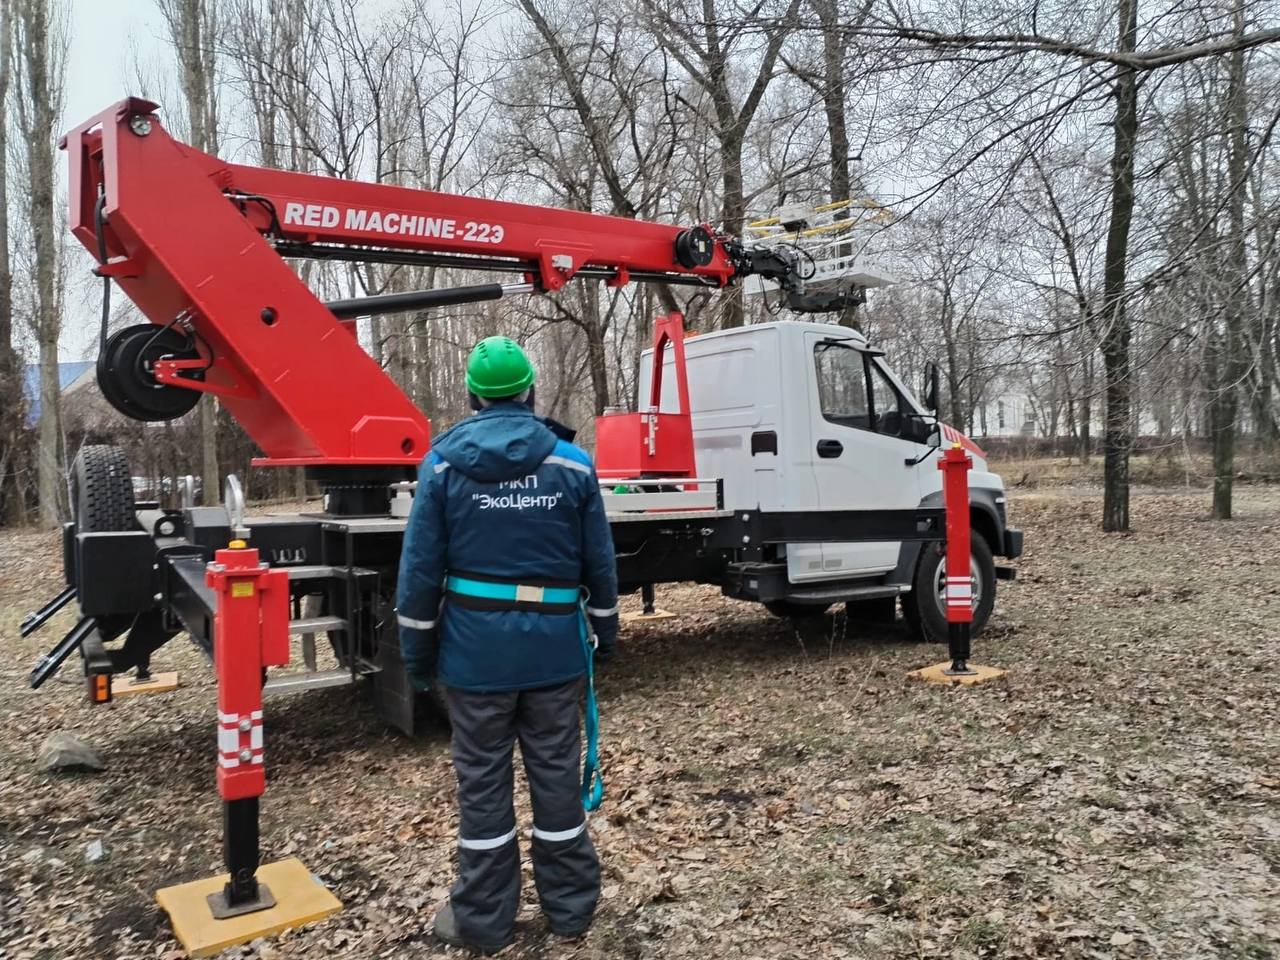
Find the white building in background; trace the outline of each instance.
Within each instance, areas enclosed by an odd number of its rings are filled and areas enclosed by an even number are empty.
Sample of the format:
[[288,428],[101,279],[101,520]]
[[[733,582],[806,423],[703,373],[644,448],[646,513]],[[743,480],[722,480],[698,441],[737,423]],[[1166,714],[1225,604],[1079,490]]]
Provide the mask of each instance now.
[[[1038,416],[1036,403],[1027,392],[1009,389],[997,393],[975,410],[969,432],[972,437],[1015,438],[1048,438],[1047,415],[1043,420]],[[1143,404],[1138,413],[1136,435],[1140,437],[1160,436],[1163,431],[1159,421],[1147,405]],[[1104,429],[1103,419],[1105,404],[1103,396],[1096,396],[1092,402],[1090,412],[1090,435],[1100,439]],[[1071,427],[1064,404],[1058,413],[1056,432],[1059,438],[1071,436]],[[1079,427],[1080,411],[1078,405],[1075,411],[1077,431]]]
[[[999,394],[996,398],[986,401],[975,410],[970,432],[974,437],[1036,437],[1045,435],[1036,417],[1034,405],[1028,395],[1012,391]],[[1059,432],[1065,432],[1066,422],[1060,425]]]

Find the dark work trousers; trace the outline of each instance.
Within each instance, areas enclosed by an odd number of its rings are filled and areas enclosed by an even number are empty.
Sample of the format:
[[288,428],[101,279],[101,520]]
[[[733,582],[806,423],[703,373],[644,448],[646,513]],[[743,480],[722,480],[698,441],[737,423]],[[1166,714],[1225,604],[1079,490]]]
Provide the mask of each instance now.
[[580,678],[566,684],[540,689],[481,694],[452,688],[444,691],[452,725],[452,755],[458,782],[460,829],[458,844],[459,875],[450,897],[459,932],[471,945],[482,946],[505,943],[513,931],[520,898],[520,856],[513,799],[513,745],[518,739],[531,795],[533,814],[532,863],[541,906],[554,932],[571,936],[590,926],[600,891],[600,863],[587,831],[581,794],[579,706],[584,683]]

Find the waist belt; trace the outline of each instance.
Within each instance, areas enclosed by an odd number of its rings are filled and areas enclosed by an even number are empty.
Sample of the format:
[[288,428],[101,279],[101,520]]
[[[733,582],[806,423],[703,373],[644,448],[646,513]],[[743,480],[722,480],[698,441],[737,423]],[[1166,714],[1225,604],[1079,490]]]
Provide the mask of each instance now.
[[445,589],[450,598],[462,606],[472,609],[492,611],[519,610],[556,614],[573,613],[579,609],[581,592],[578,586],[560,582],[545,584],[525,584],[484,579],[469,575],[449,575],[445,582]]

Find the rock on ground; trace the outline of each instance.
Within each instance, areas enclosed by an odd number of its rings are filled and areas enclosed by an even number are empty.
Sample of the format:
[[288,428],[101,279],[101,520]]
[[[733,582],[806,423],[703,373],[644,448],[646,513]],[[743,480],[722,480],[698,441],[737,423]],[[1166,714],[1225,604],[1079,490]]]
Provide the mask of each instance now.
[[47,772],[92,772],[101,771],[104,767],[101,757],[89,744],[79,738],[67,733],[57,733],[48,738],[41,749],[38,760],[41,769]]

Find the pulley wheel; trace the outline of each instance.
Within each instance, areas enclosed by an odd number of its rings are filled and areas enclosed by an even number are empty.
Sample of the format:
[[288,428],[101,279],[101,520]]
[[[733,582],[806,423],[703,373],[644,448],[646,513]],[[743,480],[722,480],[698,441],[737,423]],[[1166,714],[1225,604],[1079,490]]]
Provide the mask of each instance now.
[[[199,355],[190,339],[177,330],[146,323],[128,327],[111,335],[98,356],[96,373],[100,390],[113,407],[130,418],[143,421],[164,421],[178,418],[193,409],[200,399],[200,391],[156,382],[152,373],[156,360],[198,359]],[[196,370],[183,375],[195,380],[204,380],[203,370]]]

